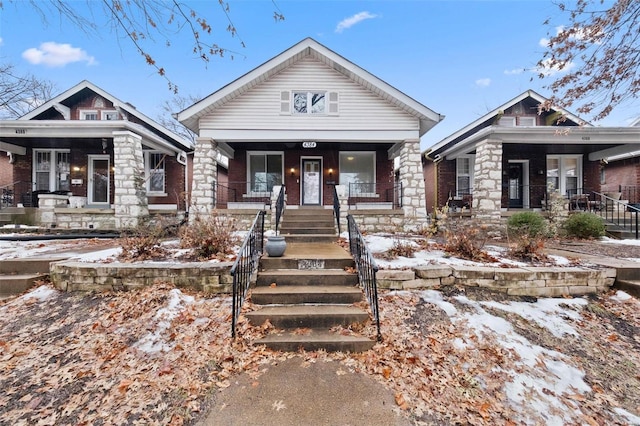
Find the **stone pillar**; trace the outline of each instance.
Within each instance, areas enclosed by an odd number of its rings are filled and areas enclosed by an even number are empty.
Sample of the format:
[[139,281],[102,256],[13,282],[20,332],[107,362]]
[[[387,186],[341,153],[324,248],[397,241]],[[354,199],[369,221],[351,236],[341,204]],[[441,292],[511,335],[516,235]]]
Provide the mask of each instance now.
[[55,210],[57,208],[64,208],[68,207],[69,196],[50,194],[39,194],[39,198],[38,209],[36,209],[36,214],[37,222],[42,226],[50,226],[54,227],[57,226],[57,220]]
[[405,223],[404,228],[405,231],[413,231],[421,228],[426,224],[427,220],[426,204],[425,199],[426,194],[421,160],[420,143],[420,139],[407,139],[402,145],[399,156],[399,178],[402,185],[402,208],[404,212]]
[[142,137],[129,131],[114,131],[113,135],[114,149],[114,191],[115,223],[116,229],[122,229],[133,228],[139,225],[142,219],[149,216],[148,203],[145,186],[144,165],[144,159],[142,147]]
[[199,138],[196,139],[193,163],[193,172],[191,198],[189,211],[190,211],[189,219],[192,221],[199,215],[208,215],[215,209],[214,198],[214,192],[217,175],[217,163],[218,147],[217,142],[210,138]]
[[481,141],[476,148],[476,152],[474,172],[473,197],[472,213],[474,218],[480,222],[488,225],[499,226],[501,217],[502,189],[502,156],[503,152],[501,140],[488,140]]

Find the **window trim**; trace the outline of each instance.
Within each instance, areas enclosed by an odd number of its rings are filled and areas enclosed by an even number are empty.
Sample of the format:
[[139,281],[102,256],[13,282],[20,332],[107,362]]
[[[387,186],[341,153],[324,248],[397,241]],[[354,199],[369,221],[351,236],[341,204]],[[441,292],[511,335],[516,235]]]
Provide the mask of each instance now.
[[[58,153],[69,154],[69,166],[71,169],[71,158],[70,149],[48,149],[34,148],[32,151],[32,190],[37,190],[37,181],[36,177],[37,167],[37,157],[38,153],[43,153],[45,152],[50,154],[49,182],[49,191],[57,191],[57,173],[58,175],[57,166],[57,157]],[[69,173],[68,179],[70,182],[70,170]]]
[[144,161],[145,183],[145,187],[147,195],[156,196],[166,196],[168,195],[166,191],[167,185],[167,169],[166,164],[167,157],[162,158],[163,182],[163,191],[151,191],[151,173],[152,169],[150,163],[152,154],[166,155],[160,151],[150,150],[145,150],[144,153]]
[[[291,111],[292,115],[303,116],[320,116],[327,115],[328,107],[328,91],[324,90],[291,90]],[[313,112],[311,105],[311,100],[314,95],[318,95],[323,94],[324,103],[324,107],[322,112]],[[302,113],[295,110],[295,98],[297,94],[302,94],[306,92],[306,112]]]
[[[338,159],[339,165],[338,181],[340,185],[345,185],[348,192],[350,182],[345,183],[342,179],[343,168],[343,155],[372,154],[373,166],[372,164],[373,182],[364,182],[373,184],[375,189],[377,182],[377,151],[365,151],[339,151]],[[375,193],[359,193],[358,196],[367,197],[375,197],[378,195],[374,192]]]
[[[88,110],[80,110],[80,120],[89,121],[96,121],[100,119],[100,115],[97,110],[92,110],[86,109]],[[87,119],[87,115],[89,115],[90,114],[94,114],[96,115],[96,119],[95,120],[91,120]]]
[[[465,195],[471,194],[474,186],[474,178],[475,158],[475,154],[468,154],[466,155],[461,155],[456,158],[456,168],[455,191],[454,200],[462,200]],[[469,183],[468,194],[460,194],[461,189],[459,187],[459,177],[468,175],[469,179]],[[468,174],[459,174],[459,160],[468,158],[469,162],[469,170]]]
[[[314,116],[318,117],[331,116],[339,116],[339,105],[340,97],[338,91],[326,90],[301,90],[293,90],[281,91],[279,100],[280,108],[280,115],[296,116],[303,117]],[[316,113],[310,112],[308,107],[306,113],[301,113],[295,112],[293,101],[295,93],[307,93],[307,99],[310,94],[324,94],[325,105],[323,113]]]
[[270,195],[272,191],[268,191],[264,192],[260,191],[252,191],[251,186],[251,156],[265,155],[280,155],[281,159],[281,185],[284,185],[284,180],[285,176],[284,171],[284,151],[247,151],[246,158],[246,195],[252,197],[261,197]]
[[[101,120],[110,121],[115,121],[120,119],[119,114],[117,110],[102,110],[101,113]],[[115,119],[111,120],[110,120],[107,118],[106,117],[110,114],[115,114]]]
[[566,170],[565,160],[572,159],[576,159],[577,185],[576,191],[580,193],[584,192],[583,158],[583,154],[555,154],[551,155],[546,155],[545,162],[545,167],[547,168],[546,177],[549,178],[549,172],[548,163],[549,159],[558,159],[558,188],[556,188],[564,197],[568,196],[567,192],[566,177],[565,169]]

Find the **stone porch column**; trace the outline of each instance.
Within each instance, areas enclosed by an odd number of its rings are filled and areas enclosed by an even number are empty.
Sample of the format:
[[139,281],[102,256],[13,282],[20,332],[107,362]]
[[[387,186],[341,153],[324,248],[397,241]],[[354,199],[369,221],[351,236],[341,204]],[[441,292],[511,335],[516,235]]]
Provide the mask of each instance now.
[[113,135],[114,149],[114,187],[115,223],[116,229],[134,228],[140,224],[141,219],[149,216],[148,203],[145,186],[144,161],[141,136],[129,131],[114,131]]
[[192,187],[190,205],[189,209],[190,213],[189,220],[192,221],[199,215],[208,215],[215,209],[214,200],[214,190],[217,174],[217,164],[218,146],[217,142],[210,138],[199,138],[196,139],[193,163],[193,170]]
[[503,154],[502,141],[488,139],[481,142],[476,149],[474,172],[473,197],[472,212],[474,218],[483,223],[496,226],[500,224],[501,214],[502,192],[502,160]]
[[402,208],[404,212],[405,222],[405,231],[411,231],[421,228],[426,223],[427,219],[425,196],[426,194],[421,160],[420,145],[420,139],[406,139],[402,145],[399,156],[399,178],[402,185]]

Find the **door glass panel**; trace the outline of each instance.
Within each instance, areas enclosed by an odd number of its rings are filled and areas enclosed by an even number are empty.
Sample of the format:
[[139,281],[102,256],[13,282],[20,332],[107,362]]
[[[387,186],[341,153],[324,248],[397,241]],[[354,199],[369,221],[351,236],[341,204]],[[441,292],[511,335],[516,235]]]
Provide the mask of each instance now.
[[56,180],[56,190],[61,191],[70,191],[70,153],[66,152],[58,152],[57,155]]
[[303,187],[303,204],[320,204],[320,161],[305,161],[304,164]]
[[35,189],[41,191],[49,191],[51,160],[51,152],[36,152],[35,180],[36,185]]
[[95,159],[93,160],[92,191],[92,203],[108,203],[109,187],[109,159]]

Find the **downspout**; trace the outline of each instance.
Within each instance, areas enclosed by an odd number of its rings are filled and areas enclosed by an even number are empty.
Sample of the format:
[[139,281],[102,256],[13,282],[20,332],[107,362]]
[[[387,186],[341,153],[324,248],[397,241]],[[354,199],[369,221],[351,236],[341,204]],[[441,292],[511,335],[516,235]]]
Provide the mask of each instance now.
[[188,155],[192,153],[186,153],[185,151],[181,151],[176,157],[176,161],[180,164],[184,165],[184,169],[185,201],[185,216],[188,216],[189,204],[187,201],[187,195],[191,196],[188,191],[188,175],[189,177],[188,168]]

